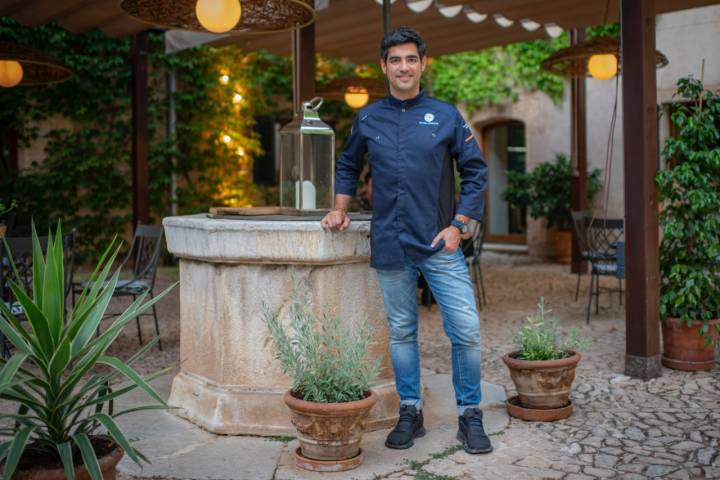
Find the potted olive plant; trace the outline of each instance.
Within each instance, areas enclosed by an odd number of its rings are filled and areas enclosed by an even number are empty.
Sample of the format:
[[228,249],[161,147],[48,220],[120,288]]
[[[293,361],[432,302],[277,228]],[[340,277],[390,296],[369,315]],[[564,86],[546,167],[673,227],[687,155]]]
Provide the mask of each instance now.
[[558,334],[558,318],[548,316],[552,312],[546,308],[542,297],[537,306],[537,313],[527,318],[527,323],[515,334],[514,339],[518,349],[504,356],[503,361],[508,367],[518,395],[508,400],[507,404],[508,412],[515,417],[532,421],[551,421],[569,417],[573,411],[569,398],[576,366],[581,358],[578,350],[586,347],[590,341],[580,338],[577,329],[573,328],[563,341]]
[[265,307],[264,318],[283,371],[292,377],[292,386],[283,398],[290,411],[291,421],[297,430],[300,447],[294,455],[296,465],[305,469],[317,471],[342,471],[357,467],[362,461],[360,443],[369,413],[378,398],[369,388],[380,367],[380,359],[371,359],[368,348],[371,342],[371,326],[364,320],[349,326],[339,318],[323,313],[319,319],[313,314],[309,300],[308,288],[296,280],[286,328],[277,314]]
[[[554,162],[544,162],[539,164],[530,172],[507,171],[507,184],[502,193],[503,199],[509,203],[527,212],[534,219],[545,218],[548,233],[548,244],[552,250],[551,257],[565,264],[570,262],[572,238],[571,227],[572,223],[571,208],[571,189],[572,171],[570,163],[566,155],[557,153]],[[587,196],[589,203],[601,188],[600,169],[593,169],[587,177]]]
[[671,168],[658,172],[657,183],[661,206],[660,222],[662,229],[662,240],[660,248],[660,317],[662,321],[663,347],[662,363],[668,367],[684,370],[708,370],[713,368],[715,351],[720,329],[720,96],[705,89],[699,80],[689,77],[678,80],[678,94],[681,100],[673,108],[671,119],[677,130],[676,135],[668,139],[662,152]]
[[[65,295],[62,234],[60,227],[48,239],[46,256],[42,253],[40,243],[33,226],[33,272],[32,291],[25,290],[11,261],[10,269],[15,271],[9,282],[9,287],[22,308],[27,323],[22,325],[5,303],[0,301],[0,329],[15,351],[9,359],[0,358],[0,398],[18,405],[17,414],[0,414],[0,419],[10,423],[0,433],[9,438],[0,444],[0,457],[4,479],[88,479],[97,480],[115,478],[115,467],[125,452],[136,464],[148,460],[133,447],[116,423],[117,417],[139,410],[168,407],[165,402],[147,382],[164,371],[144,380],[131,366],[153,346],[156,340],[147,344],[125,362],[106,353],[125,325],[164,296],[166,291],[144,304],[145,295],[141,295],[99,336],[95,335],[96,329],[105,312],[118,280],[119,272],[110,273],[118,250],[109,246],[92,275],[88,286],[70,310],[65,304]],[[144,390],[156,403],[152,405],[117,411],[113,403],[121,396],[137,388]],[[125,377],[130,383],[121,387],[112,384],[119,377]]]

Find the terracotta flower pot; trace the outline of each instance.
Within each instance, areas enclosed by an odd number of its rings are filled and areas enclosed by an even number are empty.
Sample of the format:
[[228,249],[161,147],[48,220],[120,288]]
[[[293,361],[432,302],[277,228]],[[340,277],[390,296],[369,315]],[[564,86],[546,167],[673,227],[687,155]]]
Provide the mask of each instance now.
[[662,364],[667,367],[686,371],[711,370],[715,363],[715,348],[718,343],[718,334],[715,325],[720,323],[720,319],[709,320],[710,328],[708,332],[713,341],[711,346],[706,345],[704,336],[699,332],[703,322],[694,321],[692,326],[688,326],[676,318],[668,318],[662,324],[663,346]]
[[0,238],[4,237],[7,229],[7,226],[3,224],[0,224]]
[[572,352],[571,356],[557,360],[523,360],[516,358],[519,352],[512,352],[504,356],[503,360],[510,370],[511,377],[517,390],[521,406],[525,408],[536,409],[554,409],[565,407],[569,404],[569,396],[574,378],[575,368],[581,357],[578,353]]
[[284,401],[291,411],[291,421],[298,431],[298,439],[300,443],[302,456],[310,460],[329,461],[340,461],[354,458],[360,454],[360,442],[370,410],[377,400],[377,396],[372,391],[364,398],[357,401],[338,403],[321,403],[306,401],[297,397],[289,390],[284,396]]
[[552,228],[547,230],[547,240],[550,258],[555,260],[564,265],[567,265],[571,263],[572,253],[572,231],[569,229],[564,229]]
[[[67,477],[63,468],[55,469],[45,469],[41,467],[32,467],[29,469],[18,470],[13,476],[13,480],[66,480]],[[115,480],[116,476],[116,467],[125,452],[121,448],[116,446],[113,450],[99,458],[98,460],[104,480]],[[84,465],[79,466],[75,466],[75,480],[89,480],[91,478]]]

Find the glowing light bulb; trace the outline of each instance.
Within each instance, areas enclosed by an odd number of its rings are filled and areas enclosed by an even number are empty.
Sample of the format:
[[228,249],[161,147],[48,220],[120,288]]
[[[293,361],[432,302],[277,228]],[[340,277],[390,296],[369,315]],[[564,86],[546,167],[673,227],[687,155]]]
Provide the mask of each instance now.
[[219,79],[220,83],[227,85],[228,84],[230,79],[229,75],[225,74],[222,74]]
[[238,156],[245,156],[245,151],[243,147],[239,147],[238,146],[237,151]]
[[214,33],[223,33],[232,29],[239,22],[241,15],[241,6],[239,0],[197,0],[195,11],[199,23],[207,30]]
[[344,98],[347,105],[354,109],[358,109],[361,108],[367,104],[369,100],[369,95],[367,89],[363,87],[354,87],[350,86],[352,87],[348,87],[344,95]]
[[601,80],[607,80],[612,78],[617,74],[618,68],[618,64],[616,56],[613,54],[599,54],[597,55],[592,55],[588,61],[588,71],[592,77]]
[[19,84],[23,77],[23,70],[21,65],[19,62],[11,60],[0,60],[0,86],[8,88],[13,87]]
[[227,144],[231,142],[232,138],[228,135],[226,134],[224,134],[222,138],[223,142]]
[[241,94],[237,93],[235,93],[233,97],[233,103],[235,104],[239,104],[242,100],[243,98]]

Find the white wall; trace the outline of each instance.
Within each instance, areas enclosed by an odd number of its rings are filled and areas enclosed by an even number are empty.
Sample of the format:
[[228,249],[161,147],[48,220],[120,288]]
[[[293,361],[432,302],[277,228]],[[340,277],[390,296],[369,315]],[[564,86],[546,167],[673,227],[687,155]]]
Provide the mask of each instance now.
[[[677,80],[690,74],[700,79],[701,61],[705,58],[704,79],[706,87],[715,90],[720,89],[720,4],[661,15],[656,18],[656,48],[668,57],[669,65],[657,71],[658,103],[662,105],[672,101]],[[485,108],[471,115],[466,115],[479,138],[483,126],[507,119],[519,120],[526,125],[527,166],[530,170],[539,163],[553,159],[555,152],[570,154],[570,85],[566,84],[565,94],[561,105],[555,105],[546,95],[536,92],[522,94],[517,102]],[[600,168],[604,175],[607,170],[608,139],[615,96],[616,80],[601,81],[590,78],[586,80],[587,94],[587,127],[588,163],[589,169]],[[613,139],[613,151],[608,200],[606,204],[602,191],[596,199],[594,209],[597,215],[606,214],[611,217],[624,217],[622,82],[617,82],[618,93],[617,115]],[[531,255],[536,243],[544,241],[544,232],[537,223],[529,219],[527,240]],[[663,114],[659,126],[661,148],[669,130],[669,117]]]

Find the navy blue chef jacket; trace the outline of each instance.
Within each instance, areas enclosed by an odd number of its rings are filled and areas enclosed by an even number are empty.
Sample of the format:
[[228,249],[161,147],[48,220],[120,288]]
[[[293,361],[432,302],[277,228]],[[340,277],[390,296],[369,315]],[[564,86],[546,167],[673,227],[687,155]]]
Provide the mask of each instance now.
[[[350,136],[336,166],[336,193],[354,196],[365,153],[369,153],[373,186],[373,214],[371,228],[371,266],[377,269],[398,270],[403,268],[405,254],[416,263],[423,260],[445,247],[442,241],[432,249],[430,243],[440,231],[448,226],[456,213],[480,220],[483,215],[484,201],[483,194],[487,179],[487,165],[469,127],[455,107],[421,93],[410,100],[400,100],[389,96],[360,110],[354,120]],[[456,211],[454,190],[453,159],[461,178],[461,191],[459,204]]]

